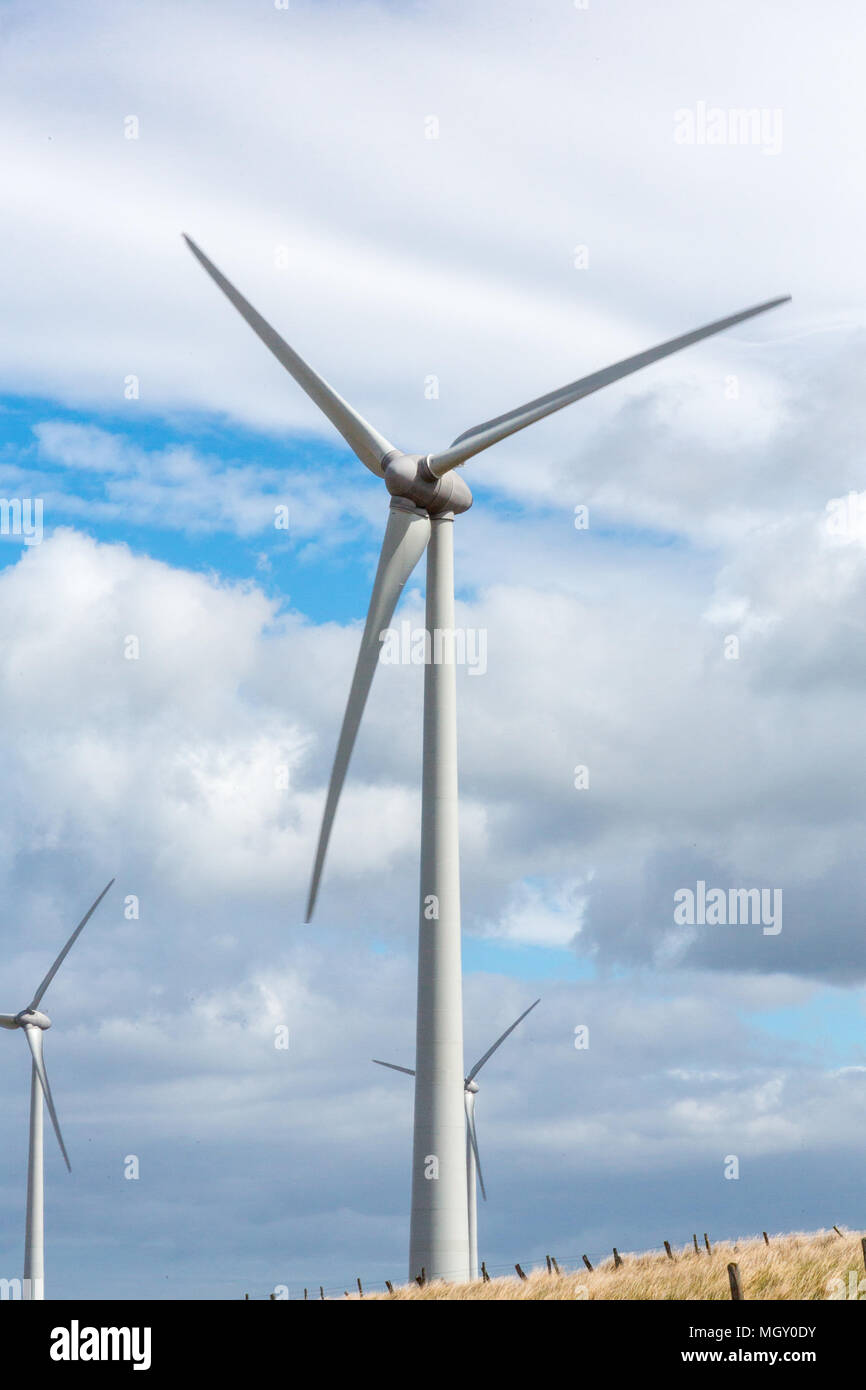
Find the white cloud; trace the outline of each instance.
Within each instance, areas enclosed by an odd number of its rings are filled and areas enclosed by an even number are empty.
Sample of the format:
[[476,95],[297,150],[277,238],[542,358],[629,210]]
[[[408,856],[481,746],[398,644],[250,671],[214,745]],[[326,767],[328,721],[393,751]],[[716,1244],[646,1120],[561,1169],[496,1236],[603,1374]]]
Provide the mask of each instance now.
[[[792,409],[792,380],[806,352],[821,357],[826,340],[803,335],[832,326],[826,341],[845,343],[857,326],[844,318],[863,283],[856,216],[845,216],[852,183],[833,172],[860,155],[849,115],[860,94],[826,57],[833,26],[800,8],[801,63],[779,65],[773,25],[756,32],[753,11],[741,0],[694,67],[695,20],[687,7],[632,18],[633,52],[612,13],[583,14],[563,5],[498,5],[495,27],[484,3],[399,12],[389,5],[342,9],[335,43],[330,6],[293,6],[291,14],[223,5],[94,6],[86,14],[14,8],[3,107],[21,135],[6,164],[9,354],[0,362],[8,385],[139,417],[152,411],[206,409],[270,429],[304,428],[334,436],[185,252],[178,233],[190,230],[299,349],[390,436],[410,447],[437,447],[469,424],[664,337],[787,289],[796,303],[583,403],[475,464],[472,476],[516,492],[558,497],[577,445],[598,503],[625,516],[710,533],[767,510],[748,462],[777,437]],[[754,149],[684,149],[672,140],[672,111],[702,91],[709,101],[784,107],[787,134],[784,153],[772,161]],[[668,444],[634,439],[649,392],[651,432]],[[125,403],[122,383],[129,372],[140,378],[141,400]],[[575,243],[590,245],[590,269],[573,269]],[[34,52],[39,50],[43,97],[33,108]],[[727,518],[696,515],[709,491]],[[366,61],[389,78],[372,86],[359,78]],[[439,400],[425,400],[424,381],[431,372],[440,378]],[[124,139],[124,119],[134,107],[141,138]],[[439,113],[439,139],[425,139],[425,118]],[[809,485],[788,459],[787,484]],[[744,54],[738,11],[753,39]],[[730,376],[737,377],[737,400],[725,397]],[[620,413],[630,428],[610,436]]]

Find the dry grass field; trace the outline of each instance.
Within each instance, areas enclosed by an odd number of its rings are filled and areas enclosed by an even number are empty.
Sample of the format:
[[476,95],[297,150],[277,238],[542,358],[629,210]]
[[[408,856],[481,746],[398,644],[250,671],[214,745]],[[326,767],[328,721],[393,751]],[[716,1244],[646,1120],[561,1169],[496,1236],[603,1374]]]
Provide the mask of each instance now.
[[731,1300],[727,1265],[733,1261],[739,1265],[746,1300],[817,1300],[866,1296],[866,1281],[860,1235],[846,1230],[840,1235],[833,1230],[770,1236],[769,1246],[761,1237],[714,1244],[711,1256],[703,1249],[697,1254],[692,1245],[674,1250],[672,1260],[663,1251],[637,1254],[620,1253],[624,1264],[614,1269],[613,1256],[593,1270],[549,1276],[545,1269],[528,1272],[524,1281],[517,1275],[459,1286],[437,1283],[421,1288],[416,1284],[395,1287],[393,1294],[365,1292],[365,1298],[421,1300],[432,1299],[461,1301],[483,1299],[544,1300]]

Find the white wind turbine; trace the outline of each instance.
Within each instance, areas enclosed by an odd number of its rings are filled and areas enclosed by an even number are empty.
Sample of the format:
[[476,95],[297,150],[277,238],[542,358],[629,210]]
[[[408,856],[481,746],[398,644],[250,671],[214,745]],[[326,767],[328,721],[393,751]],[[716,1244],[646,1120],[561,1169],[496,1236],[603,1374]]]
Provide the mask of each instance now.
[[777,298],[690,332],[585,377],[462,433],[447,449],[429,455],[403,453],[369,424],[282,339],[188,236],[189,249],[257,335],[336,428],[363,464],[385,484],[392,500],[364,630],[332,770],[304,920],[311,920],[337,805],[377,663],[380,633],[388,628],[404,585],[427,549],[426,627],[431,644],[435,632],[443,635],[441,658],[425,664],[415,1105],[409,1278],[425,1269],[427,1277],[466,1281],[469,1271],[467,1194],[463,1168],[465,1118],[460,1105],[463,1058],[455,667],[453,645],[454,617],[453,520],[472,505],[470,488],[454,470],[471,457],[554,412],[662,358],[787,301],[791,296]]
[[70,937],[40,984],[29,1005],[15,1015],[0,1014],[0,1027],[11,1030],[22,1029],[32,1056],[24,1271],[23,1296],[25,1300],[44,1300],[44,1214],[43,1145],[43,1094],[67,1169],[72,1170],[61,1132],[43,1060],[43,1032],[51,1027],[51,1019],[38,1006],[63,961],[85,925],[112,885],[112,879],[89,909]]
[[[468,1216],[469,1254],[470,1263],[469,1276],[471,1281],[477,1280],[479,1275],[477,1226],[477,1186],[481,1188],[482,1197],[486,1202],[486,1192],[480,1163],[475,1122],[475,1102],[479,1088],[475,1078],[485,1064],[504,1041],[541,1000],[538,999],[513,1022],[472,1068],[464,1080],[464,1102],[466,1118],[466,1160]],[[373,1058],[377,1064],[415,1077],[415,1070]]]

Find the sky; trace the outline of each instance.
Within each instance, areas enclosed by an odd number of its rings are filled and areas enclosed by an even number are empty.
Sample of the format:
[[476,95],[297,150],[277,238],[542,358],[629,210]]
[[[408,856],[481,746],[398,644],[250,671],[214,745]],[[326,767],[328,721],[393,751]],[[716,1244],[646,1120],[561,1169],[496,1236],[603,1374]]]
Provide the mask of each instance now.
[[[117,880],[47,993],[46,1060],[73,1171],[46,1132],[46,1296],[224,1300],[406,1277],[412,1080],[372,1066],[373,1056],[413,1065],[422,672],[410,662],[380,667],[341,803],[313,925],[302,925],[318,823],[386,515],[386,494],[203,274],[180,238],[190,234],[283,336],[390,440],[417,453],[444,447],[467,427],[646,347],[780,294],[792,302],[591,396],[467,463],[475,504],[455,525],[458,624],[485,639],[485,667],[458,669],[466,1067],[538,996],[542,1001],[481,1073],[476,1122],[488,1196],[479,1213],[480,1251],[490,1270],[691,1240],[866,1223],[861,1168],[866,1111],[863,722],[866,537],[862,90],[864,15],[852,4],[572,0],[369,3],[239,0],[32,6],[1,0],[4,333],[0,336],[0,497],[41,506],[38,529],[0,506],[0,1009],[16,1013],[107,879]],[[0,1276],[21,1273],[29,1085],[24,1040],[5,1033],[0,1061]],[[676,920],[676,894],[759,889],[779,911],[748,923]],[[423,565],[408,583],[397,620],[423,626]]]

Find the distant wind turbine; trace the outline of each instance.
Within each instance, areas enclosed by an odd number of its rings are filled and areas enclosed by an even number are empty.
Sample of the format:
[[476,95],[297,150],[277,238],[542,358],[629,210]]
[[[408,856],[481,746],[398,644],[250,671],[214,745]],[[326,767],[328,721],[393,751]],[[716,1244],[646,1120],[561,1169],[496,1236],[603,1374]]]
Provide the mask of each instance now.
[[421,847],[415,1102],[409,1275],[465,1282],[469,1274],[467,1191],[463,1175],[464,1120],[459,1102],[463,1057],[454,612],[453,520],[472,506],[472,491],[454,470],[481,451],[574,402],[669,355],[788,301],[790,296],[779,297],[687,333],[578,380],[463,432],[444,450],[430,454],[405,454],[374,428],[290,347],[188,236],[187,247],[256,334],[335,427],[363,464],[384,483],[392,499],[363,635],[333,765],[314,864],[305,920],[311,921],[336,810],[380,652],[380,635],[388,628],[403,587],[427,549],[426,628],[430,645],[438,636],[441,654],[425,664],[423,734]]
[[[478,1150],[475,1120],[475,1101],[479,1088],[475,1078],[481,1069],[509,1035],[539,1003],[539,998],[521,1014],[474,1065],[464,1080],[464,1101],[466,1117],[466,1154],[470,1280],[475,1281],[479,1275],[477,1227],[477,1186],[480,1185],[483,1200],[487,1200]],[[373,1058],[377,1064],[415,1077],[415,1070]]]
[[23,1030],[32,1058],[24,1273],[23,1296],[25,1300],[44,1300],[44,1214],[43,1147],[43,1094],[67,1169],[72,1170],[61,1132],[43,1060],[43,1032],[51,1027],[51,1019],[38,1006],[62,963],[80,933],[114,882],[113,878],[89,909],[72,934],[40,984],[29,1005],[15,1015],[0,1014],[0,1028]]

